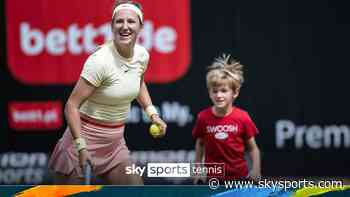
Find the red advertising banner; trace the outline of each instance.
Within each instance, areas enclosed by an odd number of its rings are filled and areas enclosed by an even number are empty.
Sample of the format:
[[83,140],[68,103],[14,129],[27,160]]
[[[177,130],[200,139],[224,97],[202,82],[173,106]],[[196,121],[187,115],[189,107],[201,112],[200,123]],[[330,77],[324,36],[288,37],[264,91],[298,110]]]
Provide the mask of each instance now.
[[[6,5],[8,66],[13,76],[24,84],[37,85],[73,84],[79,77],[84,61],[94,50],[99,44],[113,38],[110,28],[111,16],[114,0],[91,0],[82,2],[81,0],[62,0],[58,1],[36,0],[7,0]],[[169,83],[182,77],[189,68],[191,53],[191,40],[189,0],[166,1],[160,0],[141,0],[140,2],[144,8],[145,16],[144,28],[140,34],[139,42],[150,52],[151,57],[147,73],[145,77],[146,81],[154,83]]]
[[62,117],[62,103],[59,101],[49,101],[47,102],[12,102],[8,104],[8,114],[9,124],[12,129],[19,130],[31,130],[36,129],[42,130],[55,129],[59,129],[62,125],[63,122]]

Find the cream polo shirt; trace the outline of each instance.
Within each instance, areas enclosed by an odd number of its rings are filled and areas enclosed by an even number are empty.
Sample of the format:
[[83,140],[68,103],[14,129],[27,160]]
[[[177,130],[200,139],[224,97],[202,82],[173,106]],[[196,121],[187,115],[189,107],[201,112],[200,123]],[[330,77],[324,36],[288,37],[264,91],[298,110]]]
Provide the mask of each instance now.
[[140,88],[140,84],[142,77],[146,70],[149,59],[149,55],[146,49],[139,45],[135,45],[133,58],[127,59],[122,57],[117,51],[112,41],[110,41],[103,45],[95,52],[89,56],[85,63],[81,73],[81,77],[88,81],[97,88],[89,98],[81,105],[80,112],[90,117],[100,120],[110,122],[123,122],[126,120],[130,107],[132,101],[138,96]]

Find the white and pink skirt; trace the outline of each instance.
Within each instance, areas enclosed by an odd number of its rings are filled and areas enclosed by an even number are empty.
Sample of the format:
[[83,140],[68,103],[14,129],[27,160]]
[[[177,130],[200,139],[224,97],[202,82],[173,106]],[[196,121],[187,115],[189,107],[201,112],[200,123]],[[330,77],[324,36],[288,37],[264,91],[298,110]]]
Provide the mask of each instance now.
[[[105,173],[112,169],[122,162],[129,160],[129,151],[126,145],[124,137],[124,125],[116,125],[114,126],[98,124],[85,117],[81,117],[81,129],[80,136],[86,140],[87,144],[87,149],[94,165],[93,169],[95,175],[100,175]],[[66,131],[56,145],[49,162],[49,169],[65,175],[71,175],[74,171],[79,177],[83,177],[79,164],[78,154],[74,146],[72,136],[69,127],[67,127]]]

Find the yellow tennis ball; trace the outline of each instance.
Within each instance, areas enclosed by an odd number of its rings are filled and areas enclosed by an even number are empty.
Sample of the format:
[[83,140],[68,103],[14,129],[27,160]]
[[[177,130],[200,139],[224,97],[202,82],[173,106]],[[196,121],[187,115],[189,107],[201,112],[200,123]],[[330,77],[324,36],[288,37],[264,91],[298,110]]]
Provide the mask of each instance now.
[[161,133],[161,128],[156,124],[152,124],[150,127],[149,131],[152,136],[155,137],[159,136]]

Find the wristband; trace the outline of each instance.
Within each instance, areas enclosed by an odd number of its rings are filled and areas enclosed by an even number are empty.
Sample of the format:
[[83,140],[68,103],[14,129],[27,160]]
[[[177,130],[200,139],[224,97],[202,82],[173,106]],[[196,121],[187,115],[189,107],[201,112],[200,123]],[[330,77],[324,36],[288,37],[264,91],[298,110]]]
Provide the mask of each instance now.
[[150,105],[146,107],[145,110],[146,113],[151,120],[152,116],[153,115],[159,115],[157,109],[154,107],[156,106]]
[[81,138],[78,138],[74,140],[76,150],[79,152],[81,151],[79,150],[86,149],[87,145],[85,139]]

